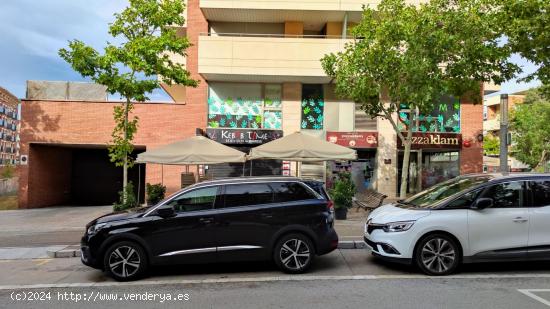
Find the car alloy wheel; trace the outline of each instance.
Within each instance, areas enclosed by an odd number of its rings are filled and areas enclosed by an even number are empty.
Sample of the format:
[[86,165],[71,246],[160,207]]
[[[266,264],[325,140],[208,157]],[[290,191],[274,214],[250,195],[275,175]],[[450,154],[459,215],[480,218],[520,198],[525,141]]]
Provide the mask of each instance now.
[[140,276],[145,270],[147,262],[142,248],[139,246],[131,242],[121,242],[112,246],[106,251],[107,253],[105,257],[105,269],[117,280],[123,281],[132,280]]
[[443,235],[432,235],[422,241],[417,250],[417,263],[422,270],[427,274],[432,275],[446,275],[452,273],[458,265],[460,257],[458,248],[454,241],[448,237]]
[[283,238],[279,241],[277,247],[276,245],[275,259],[278,265],[283,271],[291,273],[301,273],[307,270],[311,264],[314,254],[313,246],[308,238],[299,234],[293,234]]

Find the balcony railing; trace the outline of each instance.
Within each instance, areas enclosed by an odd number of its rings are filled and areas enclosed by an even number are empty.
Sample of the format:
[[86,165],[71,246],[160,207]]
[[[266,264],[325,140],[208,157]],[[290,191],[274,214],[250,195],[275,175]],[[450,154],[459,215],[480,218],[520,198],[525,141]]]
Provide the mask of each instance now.
[[[273,38],[299,38],[322,39],[340,39],[343,37],[340,35],[304,35],[282,34],[268,34],[246,33],[200,33],[200,36],[227,37],[250,37]],[[346,39],[352,39],[349,35]]]
[[322,68],[320,60],[327,54],[342,51],[347,43],[353,41],[349,39],[342,39],[338,36],[312,35],[257,34],[241,33],[217,33],[213,34],[204,34],[199,37],[199,73],[211,80],[225,76],[223,80],[231,80],[231,76],[267,76],[278,77],[280,81],[298,81],[303,77],[309,77],[312,82],[327,82],[328,78]]

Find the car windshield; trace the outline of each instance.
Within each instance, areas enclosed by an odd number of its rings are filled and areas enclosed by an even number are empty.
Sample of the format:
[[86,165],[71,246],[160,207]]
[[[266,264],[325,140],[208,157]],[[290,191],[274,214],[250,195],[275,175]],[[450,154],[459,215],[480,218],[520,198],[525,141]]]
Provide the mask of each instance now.
[[489,176],[476,176],[474,177],[457,177],[429,188],[403,201],[399,201],[400,203],[416,207],[427,208],[433,208],[437,206],[437,204],[445,199],[465,191],[476,186],[485,183],[492,178]]

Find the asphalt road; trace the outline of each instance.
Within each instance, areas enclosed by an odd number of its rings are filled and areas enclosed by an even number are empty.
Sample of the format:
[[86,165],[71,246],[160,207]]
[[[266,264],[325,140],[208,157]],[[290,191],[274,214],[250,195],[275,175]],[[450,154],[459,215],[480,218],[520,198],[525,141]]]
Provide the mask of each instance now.
[[[548,278],[538,279],[442,279],[329,279],[294,281],[241,282],[231,283],[165,284],[122,285],[102,287],[73,287],[9,290],[0,290],[0,308],[8,308],[138,308],[292,308],[451,308],[515,309],[548,308],[544,304],[520,292],[519,289],[548,286]],[[23,293],[34,294],[43,300],[14,300],[23,297]],[[550,293],[538,293],[539,296],[550,296]],[[116,300],[105,300],[108,297]]]
[[[494,308],[550,308],[542,302],[550,303],[550,263],[481,264],[463,266],[458,274],[448,277],[426,277],[411,267],[381,262],[373,258],[364,250],[338,250],[317,259],[309,273],[302,275],[286,275],[281,273],[270,263],[244,263],[172,266],[152,269],[149,277],[136,282],[124,283],[115,282],[101,272],[82,265],[77,258],[10,260],[0,260],[0,308],[126,308],[254,308],[477,308],[489,309]],[[519,290],[548,289],[534,292],[534,299]],[[116,300],[106,300],[105,297],[116,297]],[[39,299],[28,300],[29,296]]]

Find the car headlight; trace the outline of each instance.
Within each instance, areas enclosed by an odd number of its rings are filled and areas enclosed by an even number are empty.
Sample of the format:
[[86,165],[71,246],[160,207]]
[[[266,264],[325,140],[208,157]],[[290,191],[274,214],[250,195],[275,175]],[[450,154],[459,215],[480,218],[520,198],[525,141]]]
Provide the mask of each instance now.
[[87,229],[87,233],[88,235],[92,235],[96,233],[107,224],[105,223],[100,223],[91,226]]
[[388,223],[384,225],[383,230],[386,232],[400,232],[409,230],[413,225],[415,221],[404,221],[400,222],[394,222]]

